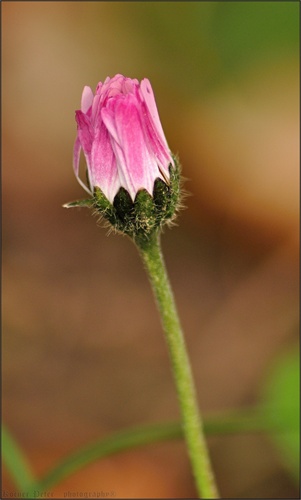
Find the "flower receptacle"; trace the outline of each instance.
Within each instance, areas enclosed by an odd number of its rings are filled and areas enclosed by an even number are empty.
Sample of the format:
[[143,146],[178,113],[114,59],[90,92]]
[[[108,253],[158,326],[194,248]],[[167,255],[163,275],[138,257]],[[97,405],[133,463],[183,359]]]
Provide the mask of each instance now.
[[126,188],[121,187],[111,203],[98,187],[94,188],[94,197],[90,199],[71,202],[64,205],[65,208],[80,207],[84,207],[93,208],[95,215],[100,215],[102,220],[106,222],[111,228],[117,232],[125,234],[134,240],[139,247],[143,248],[162,228],[167,223],[171,223],[175,218],[180,205],[181,192],[180,187],[180,166],[177,158],[173,158],[174,162],[174,166],[169,166],[169,172],[170,176],[168,184],[160,178],[155,179],[152,196],[146,189],[139,189],[133,202]]
[[93,206],[97,213],[113,227],[116,231],[127,235],[135,241],[140,246],[146,244],[166,223],[170,223],[175,217],[180,204],[180,167],[175,158],[175,167],[170,167],[170,179],[168,185],[161,179],[156,179],[154,184],[153,195],[150,195],[145,189],[141,189],[137,192],[134,203],[129,194],[124,188],[120,188],[114,199],[112,204],[108,201],[99,188],[95,189],[94,201]]

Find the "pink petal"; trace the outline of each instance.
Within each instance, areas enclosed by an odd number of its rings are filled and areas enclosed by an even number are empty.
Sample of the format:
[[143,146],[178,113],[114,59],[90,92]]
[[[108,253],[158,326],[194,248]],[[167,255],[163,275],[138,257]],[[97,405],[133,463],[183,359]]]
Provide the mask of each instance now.
[[80,158],[81,146],[79,138],[77,137],[74,145],[73,164],[74,171],[77,179],[81,186],[90,194],[93,194],[90,190],[79,177],[79,164]]
[[101,100],[101,96],[98,94],[94,96],[92,107],[91,120],[93,124],[95,123],[100,115]]
[[103,83],[101,82],[100,81],[97,85],[95,93],[95,95],[97,95],[101,93],[101,90],[103,86]]
[[114,198],[121,186],[118,174],[117,166],[110,139],[109,134],[103,122],[96,134],[93,144],[91,154],[91,181],[93,186],[98,186],[110,202],[113,203]]
[[92,105],[94,96],[92,90],[89,86],[85,86],[82,94],[81,105],[81,110],[83,113],[87,113],[87,112]]
[[148,140],[148,143],[157,159],[158,164],[165,180],[169,180],[169,164],[175,165],[169,149],[162,127],[157,109],[153,92],[150,83],[146,78],[141,83],[139,95],[143,99],[143,103],[141,103],[145,135]]
[[77,137],[74,145],[73,156],[73,166],[76,177],[78,177],[79,171],[79,162],[80,158],[81,146],[79,138]]
[[102,103],[106,102],[108,98],[112,97],[121,93],[122,85],[124,78],[122,75],[117,74],[116,76],[110,79],[109,76],[105,81],[101,89]]
[[135,79],[125,78],[123,82],[122,83],[122,92],[123,94],[134,93],[135,86],[137,89],[139,85],[139,83],[137,79]]
[[132,94],[128,94],[122,99],[117,99],[115,103],[114,115],[112,113],[103,113],[103,119],[112,137],[112,146],[116,155],[117,160],[117,164],[121,185],[127,189],[133,200],[134,200],[138,190],[144,187],[151,195],[153,192],[154,182],[156,178],[161,176],[154,157],[150,153],[146,145],[139,112],[137,108],[137,102],[136,97]]
[[101,116],[104,123],[110,134],[116,143],[119,143],[119,137],[117,133],[116,125],[115,120],[115,111],[117,100],[112,100],[107,107],[102,108],[101,111]]
[[76,111],[76,115],[75,115],[78,127],[78,136],[80,140],[81,146],[85,154],[90,154],[92,146],[93,138],[93,130],[90,123],[90,119],[81,111]]
[[[76,111],[76,119],[78,126],[77,135],[80,145],[83,150],[86,160],[87,165],[88,177],[90,182],[90,186],[92,186],[91,179],[91,151],[93,142],[94,134],[93,130],[91,126],[90,119],[81,111]],[[83,185],[81,181],[79,182]],[[89,188],[85,188],[86,190]],[[87,192],[91,192],[90,190]]]
[[142,98],[146,105],[154,126],[160,138],[163,145],[168,149],[167,143],[158,113],[156,104],[155,99],[151,85],[148,79],[142,79],[140,86],[140,90]]

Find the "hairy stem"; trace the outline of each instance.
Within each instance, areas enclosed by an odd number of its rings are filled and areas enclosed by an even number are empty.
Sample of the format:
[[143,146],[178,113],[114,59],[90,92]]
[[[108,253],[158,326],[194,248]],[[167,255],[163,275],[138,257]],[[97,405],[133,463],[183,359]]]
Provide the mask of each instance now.
[[169,352],[181,412],[183,431],[198,492],[201,497],[209,499],[218,498],[218,493],[204,435],[202,420],[198,408],[195,387],[184,337],[177,312],[173,295],[165,267],[158,235],[150,241],[139,248],[144,263],[155,295],[161,318]]

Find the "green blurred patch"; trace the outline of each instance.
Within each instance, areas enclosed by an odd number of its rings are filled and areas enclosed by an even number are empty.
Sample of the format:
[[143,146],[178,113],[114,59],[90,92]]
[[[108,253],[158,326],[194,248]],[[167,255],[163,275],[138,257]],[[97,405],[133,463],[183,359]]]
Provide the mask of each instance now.
[[225,71],[235,70],[239,67],[243,67],[257,59],[266,59],[272,56],[276,58],[285,56],[291,53],[297,53],[299,45],[299,7],[297,3],[291,2],[219,2],[214,16],[213,27],[218,50]]
[[189,95],[194,95],[221,83],[224,79],[233,76],[258,61],[268,61],[298,54],[299,46],[299,2],[216,2],[143,2],[118,4],[119,12],[125,23],[132,27],[131,33],[142,44],[145,57],[143,64],[159,76],[163,80]]
[[275,364],[269,375],[263,388],[263,397],[264,405],[263,409],[267,423],[269,423],[271,429],[269,433],[275,445],[277,446],[283,460],[296,480],[299,480],[300,466],[300,362],[298,349],[296,349],[282,356]]

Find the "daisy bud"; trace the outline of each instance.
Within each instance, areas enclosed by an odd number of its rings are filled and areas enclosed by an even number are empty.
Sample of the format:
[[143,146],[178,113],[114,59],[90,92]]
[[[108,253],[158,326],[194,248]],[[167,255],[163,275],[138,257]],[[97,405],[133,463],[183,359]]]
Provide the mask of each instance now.
[[[129,235],[137,241],[146,240],[167,221],[173,218],[178,205],[180,193],[179,184],[179,166],[169,149],[160,121],[150,81],[144,78],[140,83],[135,79],[126,78],[120,74],[112,78],[107,78],[103,83],[99,82],[94,95],[90,87],[85,87],[82,94],[81,109],[76,111],[77,133],[74,149],[73,165],[76,177],[85,190],[91,195],[91,199],[67,204],[66,207],[87,205],[93,207],[117,230]],[[79,164],[81,149],[85,156],[87,168],[87,185],[79,177]]]

